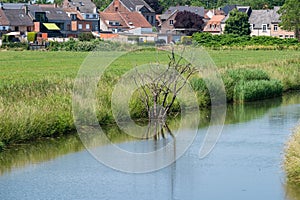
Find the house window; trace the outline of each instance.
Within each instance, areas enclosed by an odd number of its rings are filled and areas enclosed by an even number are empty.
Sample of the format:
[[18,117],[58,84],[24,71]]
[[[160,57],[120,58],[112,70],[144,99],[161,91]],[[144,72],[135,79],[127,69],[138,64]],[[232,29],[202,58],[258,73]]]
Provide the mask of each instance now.
[[86,30],[89,30],[90,28],[90,24],[86,24]]
[[90,17],[89,14],[86,14],[86,18],[88,19]]
[[78,29],[81,30],[82,30],[82,24],[78,24]]
[[294,35],[290,35],[290,38],[294,38]]
[[279,35],[280,38],[283,38],[283,35]]
[[15,28],[15,31],[19,31],[19,27],[17,25]]
[[93,14],[93,18],[96,19],[97,19],[97,15],[95,14]]
[[289,38],[289,35],[285,35],[285,38]]
[[118,10],[118,7],[115,7],[115,12],[119,11]]
[[76,14],[71,14],[71,20],[75,21],[77,18]]
[[169,23],[170,25],[174,25],[174,21],[172,20],[170,20]]
[[149,16],[147,14],[146,19],[149,23]]
[[151,24],[154,24],[155,20],[154,22],[154,16],[151,16]]
[[263,24],[262,26],[262,30],[263,32],[267,32],[267,24]]
[[6,29],[5,25],[4,27],[3,25],[2,30],[5,31]]
[[275,32],[278,31],[278,25],[274,25],[273,29]]
[[216,24],[213,25],[214,29],[216,29]]

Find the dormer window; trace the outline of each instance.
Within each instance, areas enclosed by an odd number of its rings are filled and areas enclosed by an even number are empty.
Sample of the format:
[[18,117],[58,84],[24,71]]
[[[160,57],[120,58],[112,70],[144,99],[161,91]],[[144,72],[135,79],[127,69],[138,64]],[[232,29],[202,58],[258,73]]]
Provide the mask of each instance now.
[[116,21],[109,21],[109,25],[114,26],[120,26],[120,22]]

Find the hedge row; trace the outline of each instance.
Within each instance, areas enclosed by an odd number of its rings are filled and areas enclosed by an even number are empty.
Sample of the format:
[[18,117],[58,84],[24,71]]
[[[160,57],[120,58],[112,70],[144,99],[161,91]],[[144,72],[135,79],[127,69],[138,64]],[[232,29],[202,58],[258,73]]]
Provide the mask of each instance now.
[[97,39],[89,41],[77,41],[73,39],[68,40],[70,41],[64,42],[58,42],[52,41],[50,42],[48,47],[46,48],[50,51],[71,51],[86,52],[96,50],[126,50],[130,48],[131,48],[130,44],[118,43],[116,42],[104,41]]
[[209,33],[195,33],[192,37],[194,42],[202,46],[209,47],[235,46],[272,46],[284,47],[295,46],[300,47],[300,45],[297,39],[293,38],[281,39],[281,38],[266,36],[250,37],[252,36],[240,36],[232,34],[213,35]]

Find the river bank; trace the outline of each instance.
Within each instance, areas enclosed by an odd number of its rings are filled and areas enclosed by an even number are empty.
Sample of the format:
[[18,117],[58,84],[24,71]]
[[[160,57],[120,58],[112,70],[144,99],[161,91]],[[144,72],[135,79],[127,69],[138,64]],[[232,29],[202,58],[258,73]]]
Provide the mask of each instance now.
[[287,143],[285,154],[285,160],[284,165],[286,172],[287,180],[288,184],[295,186],[300,186],[300,124],[298,124],[295,128],[292,135]]
[[[221,137],[212,152],[203,159],[199,159],[199,151],[207,130],[205,123],[197,131],[197,136],[192,145],[183,156],[171,165],[158,171],[144,174],[130,174],[120,172],[105,166],[95,159],[82,145],[75,135],[63,136],[57,139],[47,138],[30,144],[16,145],[0,154],[0,191],[2,199],[109,199],[113,200],[126,199],[138,200],[165,199],[241,199],[246,200],[261,199],[294,200],[299,199],[300,195],[293,199],[284,184],[284,172],[281,167],[284,144],[288,137],[290,129],[296,125],[300,115],[299,108],[300,98],[299,93],[286,95],[281,98],[270,99],[242,104],[228,105],[226,121]],[[161,140],[157,141],[151,140],[129,140],[126,134],[121,134],[114,125],[106,130],[112,142],[121,148],[135,152],[143,152],[158,149],[172,141]],[[156,157],[152,159],[147,160],[145,164],[158,162],[165,158]],[[170,122],[170,128],[176,132],[177,120]],[[106,151],[108,146],[99,144],[95,149]],[[184,129],[182,134],[190,134],[190,130]],[[123,165],[133,165],[126,160]],[[177,147],[180,148],[180,141],[176,140]],[[165,153],[173,154],[172,150]]]
[[[71,98],[73,83],[80,65],[88,54],[83,52],[1,52],[0,85],[0,145],[3,147],[10,144],[18,143],[42,137],[52,137],[74,132],[75,128],[72,115]],[[228,70],[243,69],[255,70],[257,69],[265,71],[271,79],[275,79],[281,81],[284,91],[299,89],[300,85],[299,69],[300,55],[299,51],[210,51],[208,52],[218,67],[221,74]],[[153,51],[141,52],[143,51],[130,54],[120,58],[113,63],[111,68],[106,72],[105,77],[99,85],[99,89],[97,92],[97,99],[100,103],[97,108],[97,116],[100,124],[109,124],[113,122],[113,118],[110,108],[110,98],[113,87],[120,77],[133,66],[151,62],[157,58],[157,53]],[[161,63],[168,63],[168,58],[166,54],[161,54]],[[210,102],[202,100],[205,98],[200,96],[199,102],[205,107]],[[136,114],[141,114],[140,110],[135,110],[135,117],[141,117]]]

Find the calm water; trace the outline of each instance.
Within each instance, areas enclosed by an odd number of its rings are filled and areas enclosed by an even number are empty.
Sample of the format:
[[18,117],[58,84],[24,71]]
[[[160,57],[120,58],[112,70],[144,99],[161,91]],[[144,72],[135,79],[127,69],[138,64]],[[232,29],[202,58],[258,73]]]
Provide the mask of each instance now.
[[[113,170],[97,162],[83,147],[77,137],[71,136],[55,139],[43,140],[30,145],[20,145],[0,154],[0,199],[101,199],[118,200],[129,199],[133,200],[174,199],[191,200],[195,199],[214,200],[251,200],[255,199],[262,200],[270,199],[274,200],[295,199],[300,198],[296,191],[286,188],[282,164],[284,145],[292,129],[297,123],[300,118],[300,94],[294,94],[278,99],[238,106],[229,107],[225,126],[219,142],[211,153],[205,159],[199,159],[198,154],[206,129],[206,122],[199,127],[198,135],[190,149],[174,164],[157,172],[142,174],[127,174]],[[124,135],[120,135],[115,127],[107,128],[108,134],[113,141],[123,148],[141,150],[158,146],[164,141],[136,141]],[[100,149],[106,147],[99,144]]]

